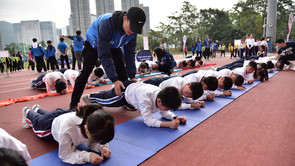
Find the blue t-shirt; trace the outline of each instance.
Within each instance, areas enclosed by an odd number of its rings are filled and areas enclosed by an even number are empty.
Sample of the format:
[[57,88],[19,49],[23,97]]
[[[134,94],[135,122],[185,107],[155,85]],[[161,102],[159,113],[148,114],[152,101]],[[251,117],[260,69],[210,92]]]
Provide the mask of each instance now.
[[211,40],[212,39],[206,40],[208,39],[205,39],[204,44],[205,48],[210,48]]
[[193,45],[191,48],[191,51],[195,51],[195,49]]
[[57,47],[61,52],[65,54],[66,47],[67,48],[68,48],[67,44],[63,43],[65,42],[60,42]]
[[217,43],[213,43],[212,46],[213,44],[213,50],[217,50]]
[[195,44],[195,50],[198,51],[202,51],[202,45],[201,41],[197,41]]

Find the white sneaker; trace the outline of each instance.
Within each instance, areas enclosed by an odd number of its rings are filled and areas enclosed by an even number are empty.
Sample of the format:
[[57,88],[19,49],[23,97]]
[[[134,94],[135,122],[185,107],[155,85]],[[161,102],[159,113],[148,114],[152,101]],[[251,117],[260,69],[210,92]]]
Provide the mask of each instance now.
[[35,112],[39,111],[37,110],[40,109],[40,105],[36,104],[32,106],[32,110]]
[[87,104],[91,104],[91,102],[89,98],[89,94],[87,94],[82,97],[82,98],[86,105]]
[[211,70],[216,71],[217,69],[218,68],[213,66],[212,65]]
[[27,114],[27,110],[29,110],[31,109],[27,106],[23,108],[22,113],[23,117],[22,118],[22,124],[24,128],[30,128],[30,125],[27,121],[26,123]]

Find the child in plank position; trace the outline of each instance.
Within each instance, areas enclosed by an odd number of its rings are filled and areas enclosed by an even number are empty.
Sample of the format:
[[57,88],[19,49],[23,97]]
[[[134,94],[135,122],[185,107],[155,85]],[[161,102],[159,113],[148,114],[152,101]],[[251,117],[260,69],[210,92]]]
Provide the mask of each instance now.
[[[194,74],[190,74],[184,77],[183,77],[186,81],[187,82],[198,82],[202,84],[204,90],[207,91],[205,90],[215,91],[218,87],[218,80],[214,77],[212,76],[206,77],[202,75],[196,73]],[[206,99],[212,101],[214,100],[215,95],[211,93],[212,94],[205,93],[197,100],[204,100]]]
[[32,89],[37,88],[45,88],[46,86],[47,92],[48,93],[54,93],[65,94],[67,91],[68,90],[67,85],[67,80],[65,76],[60,72],[50,72],[52,73],[43,74],[38,77],[38,78],[31,80],[31,87]]
[[254,72],[257,68],[257,63],[253,61],[246,61],[249,62],[247,65],[244,65],[245,60],[244,59],[240,59],[238,60],[233,62],[229,64],[223,66],[216,69],[216,71],[219,71],[223,69],[229,69],[233,71],[234,73],[239,74],[244,77],[244,84],[252,84],[254,82],[254,78],[253,76]]
[[[180,94],[178,90],[174,87],[169,87],[162,89],[158,87],[140,82],[124,81],[123,83],[126,89],[122,89],[122,97],[116,96],[114,88],[110,90],[103,91],[96,93],[88,94],[83,96],[83,99],[86,104],[93,103],[98,103],[104,106],[113,107],[127,106],[127,108],[132,108],[133,106],[140,111],[143,117],[145,124],[150,127],[165,127],[174,129],[178,128],[180,122],[182,123],[186,123],[186,119],[183,115],[178,117],[168,110],[172,109],[175,110],[179,108],[181,104],[182,99]],[[162,117],[166,119],[171,120],[170,122],[164,122],[157,119],[152,116],[152,114],[158,111],[159,109]]]
[[[197,75],[201,75],[207,77],[211,76],[215,77],[218,81],[218,89],[222,89],[224,91],[216,90],[213,92],[214,94],[216,96],[231,96],[232,92],[232,91],[228,90],[232,87],[233,83],[233,80],[229,77],[225,76],[221,76],[217,71],[207,70],[199,70],[197,73]],[[210,92],[207,93],[213,93],[211,92]]]
[[244,78],[239,74],[235,74],[232,70],[228,69],[223,69],[217,72],[223,77],[230,77],[233,81],[234,85],[230,88],[233,89],[237,89],[242,90],[247,89],[245,88],[247,87],[243,86],[242,85],[244,81]]
[[101,67],[98,67],[94,68],[92,72],[88,78],[88,84],[93,85],[97,85],[99,83],[103,84],[107,84],[108,81],[110,81],[106,74],[105,73],[104,69]]
[[181,104],[180,109],[198,109],[203,106],[204,106],[204,101],[192,101],[197,99],[203,95],[203,88],[201,83],[191,82],[193,83],[187,83],[184,78],[180,77],[171,77],[167,79],[167,77],[153,77],[143,82],[146,83],[151,84],[157,86],[158,86],[162,89],[172,86],[178,89],[178,90],[183,97],[185,101],[185,102]]
[[151,71],[149,67],[149,64],[145,62],[136,62],[138,61],[135,62],[136,68],[136,76],[143,76],[147,74],[150,74]]
[[[108,148],[107,143],[113,139],[114,135],[114,117],[109,113],[100,109],[99,105],[87,105],[80,107],[78,111],[76,112],[59,108],[50,112],[41,109],[39,105],[34,105],[31,110],[28,106],[23,108],[23,118],[22,123],[25,128],[32,128],[36,135],[43,140],[55,141],[59,143],[58,155],[63,162],[71,164],[86,164],[84,163],[99,164],[106,158],[110,158],[111,152]],[[95,153],[91,152],[77,150],[76,147],[81,144],[83,144],[87,142],[90,149],[96,152],[100,152],[101,156]]]

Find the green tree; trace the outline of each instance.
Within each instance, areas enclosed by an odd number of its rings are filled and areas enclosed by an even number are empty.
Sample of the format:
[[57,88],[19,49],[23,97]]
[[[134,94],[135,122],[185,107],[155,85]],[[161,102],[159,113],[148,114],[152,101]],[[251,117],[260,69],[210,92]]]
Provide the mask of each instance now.
[[9,55],[16,54],[18,51],[18,47],[16,42],[13,42],[11,43],[7,45],[6,44],[4,50],[6,50],[11,54]]
[[143,36],[141,35],[137,35],[137,41],[136,50],[139,51],[144,49],[143,44]]

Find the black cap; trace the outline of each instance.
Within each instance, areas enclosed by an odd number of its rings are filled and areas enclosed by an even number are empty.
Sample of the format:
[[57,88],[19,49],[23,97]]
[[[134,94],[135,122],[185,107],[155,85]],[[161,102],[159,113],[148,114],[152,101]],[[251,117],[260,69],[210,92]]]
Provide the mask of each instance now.
[[138,34],[142,34],[142,29],[146,20],[146,17],[144,12],[141,8],[137,7],[131,7],[127,12],[127,17],[130,21],[130,27],[131,31]]

